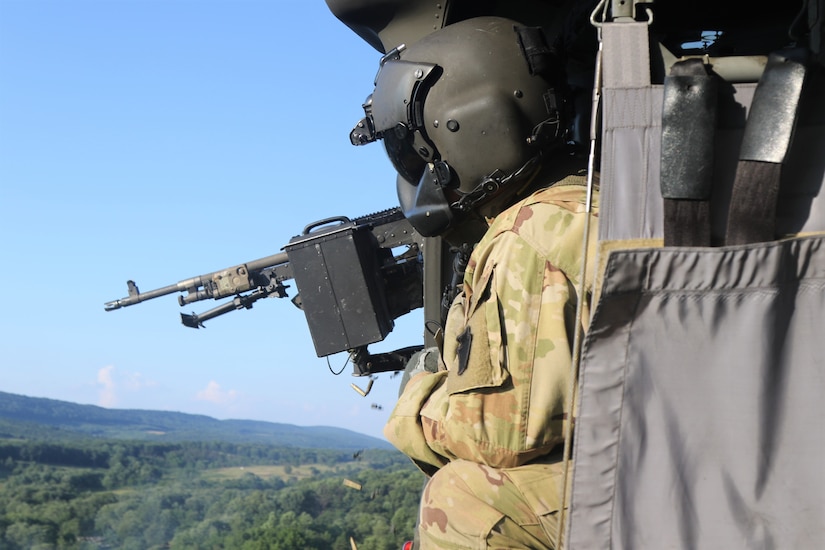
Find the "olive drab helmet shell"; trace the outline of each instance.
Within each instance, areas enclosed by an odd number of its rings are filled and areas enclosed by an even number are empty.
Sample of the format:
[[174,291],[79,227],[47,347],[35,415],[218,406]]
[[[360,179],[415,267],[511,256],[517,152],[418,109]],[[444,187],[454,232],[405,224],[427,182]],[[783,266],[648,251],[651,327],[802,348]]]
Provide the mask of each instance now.
[[453,24],[430,34],[408,47],[400,46],[382,58],[373,93],[364,106],[366,116],[352,132],[351,139],[355,145],[381,139],[398,174],[398,192],[402,209],[418,231],[428,237],[443,232],[461,212],[471,211],[527,181],[536,172],[543,152],[558,145],[565,130],[561,89],[564,79],[560,63],[546,62],[553,55],[543,42],[544,60],[537,64],[530,54],[538,50],[535,29],[523,29],[513,20],[497,17],[480,17]]

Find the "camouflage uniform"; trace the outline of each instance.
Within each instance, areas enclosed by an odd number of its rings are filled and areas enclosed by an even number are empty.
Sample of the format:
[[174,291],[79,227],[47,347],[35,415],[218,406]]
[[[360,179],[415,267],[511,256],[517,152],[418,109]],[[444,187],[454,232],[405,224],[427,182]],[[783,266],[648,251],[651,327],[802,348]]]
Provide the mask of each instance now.
[[[562,483],[561,445],[568,415],[566,408],[585,219],[584,176],[570,176],[550,187],[540,190],[499,214],[473,252],[465,274],[463,293],[455,299],[447,318],[439,373],[419,373],[410,379],[384,431],[387,438],[431,476],[422,498],[419,527],[423,548],[553,548]],[[590,245],[592,258],[597,226],[592,222]]]

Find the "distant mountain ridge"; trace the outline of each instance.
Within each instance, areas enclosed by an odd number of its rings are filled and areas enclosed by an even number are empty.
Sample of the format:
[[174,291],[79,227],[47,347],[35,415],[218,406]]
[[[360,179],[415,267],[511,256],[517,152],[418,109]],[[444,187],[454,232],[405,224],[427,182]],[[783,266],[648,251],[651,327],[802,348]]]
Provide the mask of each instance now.
[[256,443],[305,448],[344,449],[362,449],[367,448],[390,449],[391,445],[383,440],[341,428],[320,426],[310,427],[250,420],[220,420],[207,416],[176,412],[129,409],[107,409],[102,407],[0,392],[0,438],[54,439],[82,436],[98,438],[143,440],[168,442],[191,441],[221,441],[237,443]]

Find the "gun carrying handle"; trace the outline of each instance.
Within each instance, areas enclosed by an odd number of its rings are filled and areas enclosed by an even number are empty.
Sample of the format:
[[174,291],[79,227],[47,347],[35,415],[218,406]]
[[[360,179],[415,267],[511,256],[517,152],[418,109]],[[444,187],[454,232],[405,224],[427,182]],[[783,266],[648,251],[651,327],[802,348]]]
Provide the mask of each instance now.
[[307,225],[304,229],[302,235],[308,235],[312,230],[324,225],[326,225],[334,222],[338,222],[341,224],[351,223],[351,220],[345,216],[338,216],[334,217],[331,217],[320,220]]

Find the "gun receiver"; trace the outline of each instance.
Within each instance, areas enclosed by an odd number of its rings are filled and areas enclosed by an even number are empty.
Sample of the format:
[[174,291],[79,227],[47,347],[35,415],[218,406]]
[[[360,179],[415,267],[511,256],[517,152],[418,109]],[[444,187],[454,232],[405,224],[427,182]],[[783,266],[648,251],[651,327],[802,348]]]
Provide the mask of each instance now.
[[[134,281],[127,281],[128,296],[104,304],[105,311],[111,311],[177,292],[180,306],[207,299],[233,298],[214,308],[199,314],[181,314],[181,321],[186,327],[201,328],[207,320],[238,309],[250,309],[257,300],[268,297],[288,298],[286,280],[294,279],[299,292],[291,301],[304,311],[318,357],[349,350],[356,375],[404,368],[402,358],[410,355],[408,348],[382,356],[372,356],[366,350],[366,345],[383,340],[392,329],[394,320],[423,304],[422,238],[403,216],[398,207],[352,220],[345,217],[328,218],[308,225],[284,247],[285,251],[256,260],[189,279],[147,292],[140,292]],[[395,256],[394,249],[402,247],[403,251]]]

